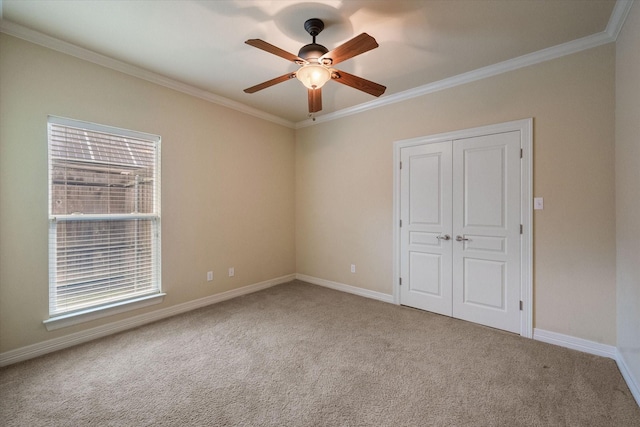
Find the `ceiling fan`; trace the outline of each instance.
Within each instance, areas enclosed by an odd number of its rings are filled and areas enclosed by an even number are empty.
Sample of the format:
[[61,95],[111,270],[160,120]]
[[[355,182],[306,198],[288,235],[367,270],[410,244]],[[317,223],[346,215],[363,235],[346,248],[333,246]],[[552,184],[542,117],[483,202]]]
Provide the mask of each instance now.
[[375,39],[366,33],[361,34],[330,51],[326,47],[316,43],[316,37],[324,28],[324,22],[317,18],[311,18],[304,23],[304,28],[312,37],[313,41],[300,49],[298,55],[292,54],[262,40],[254,39],[247,40],[245,43],[301,65],[299,69],[243,90],[247,93],[253,93],[291,79],[298,78],[308,90],[308,103],[310,115],[322,110],[322,97],[321,88],[327,81],[332,80],[365,92],[377,97],[385,93],[386,87],[376,83],[334,68],[334,65],[371,50],[379,46]]

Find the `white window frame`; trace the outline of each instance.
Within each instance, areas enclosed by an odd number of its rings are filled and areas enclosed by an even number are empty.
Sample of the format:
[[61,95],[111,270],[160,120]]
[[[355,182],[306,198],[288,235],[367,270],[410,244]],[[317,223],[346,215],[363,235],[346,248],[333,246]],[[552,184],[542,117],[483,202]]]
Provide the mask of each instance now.
[[[49,224],[49,318],[43,321],[48,330],[52,330],[155,304],[161,303],[166,294],[162,292],[161,279],[161,231],[160,210],[161,158],[160,154],[161,140],[160,136],[81,121],[53,116],[48,116],[48,136],[47,140],[48,154],[48,188],[49,198],[48,202]],[[89,214],[54,214],[52,209],[53,203],[53,162],[51,152],[51,129],[52,125],[62,126],[81,129],[91,132],[99,132],[126,138],[134,138],[155,144],[155,151],[153,185],[153,199],[155,203],[154,213],[127,213],[111,214],[107,213]],[[56,308],[57,252],[56,246],[57,232],[57,225],[61,222],[92,221],[96,220],[105,221],[140,220],[151,220],[153,237],[152,238],[151,262],[153,271],[152,289],[143,295],[138,294],[113,301],[98,301],[95,305],[61,312]]]

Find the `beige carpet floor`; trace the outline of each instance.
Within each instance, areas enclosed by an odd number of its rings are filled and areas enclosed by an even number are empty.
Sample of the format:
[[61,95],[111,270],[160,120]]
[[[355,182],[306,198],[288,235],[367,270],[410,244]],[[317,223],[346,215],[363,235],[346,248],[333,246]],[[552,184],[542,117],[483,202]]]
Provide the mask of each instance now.
[[0,425],[10,426],[640,426],[640,411],[613,360],[581,353],[458,320],[363,298],[296,281],[14,365],[0,369]]

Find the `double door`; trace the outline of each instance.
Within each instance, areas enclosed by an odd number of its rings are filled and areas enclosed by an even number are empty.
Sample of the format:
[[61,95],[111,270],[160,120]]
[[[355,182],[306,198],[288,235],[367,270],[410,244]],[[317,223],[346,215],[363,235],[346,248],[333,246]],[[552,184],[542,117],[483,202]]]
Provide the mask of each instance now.
[[401,304],[513,332],[520,332],[521,204],[521,161],[520,132],[514,131],[409,146],[401,149],[400,192],[400,272],[402,280],[400,299]]

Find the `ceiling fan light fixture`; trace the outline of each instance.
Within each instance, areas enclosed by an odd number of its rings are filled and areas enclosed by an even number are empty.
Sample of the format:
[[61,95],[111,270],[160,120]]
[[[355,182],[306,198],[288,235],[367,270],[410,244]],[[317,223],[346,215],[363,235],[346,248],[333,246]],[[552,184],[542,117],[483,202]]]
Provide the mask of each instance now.
[[291,72],[243,90],[247,93],[253,93],[291,79],[295,76],[308,90],[308,104],[310,116],[322,110],[322,93],[321,89],[327,81],[334,80],[339,83],[362,91],[377,97],[385,93],[386,87],[354,75],[332,68],[337,64],[378,47],[378,43],[370,35],[363,33],[351,39],[330,51],[326,47],[316,43],[316,36],[324,29],[324,23],[319,18],[313,18],[306,21],[304,25],[305,30],[312,36],[312,43],[306,45],[301,48],[297,56],[259,39],[249,39],[245,43],[290,61],[301,67],[295,72]]
[[322,65],[312,63],[303,66],[296,72],[296,77],[303,85],[309,89],[320,89],[325,83],[331,79],[331,71]]

